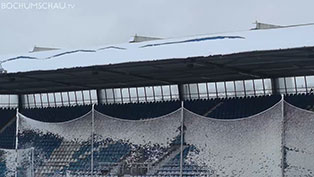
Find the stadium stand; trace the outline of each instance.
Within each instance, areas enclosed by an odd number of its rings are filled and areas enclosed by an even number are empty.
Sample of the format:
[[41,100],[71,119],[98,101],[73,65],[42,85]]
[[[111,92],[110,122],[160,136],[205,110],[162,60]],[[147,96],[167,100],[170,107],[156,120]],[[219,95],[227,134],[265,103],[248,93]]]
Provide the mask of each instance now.
[[164,102],[143,103],[133,104],[135,103],[124,104],[118,104],[100,105],[96,105],[95,109],[100,112],[113,117],[116,117],[124,119],[135,120],[157,117],[167,114],[176,110],[181,107],[181,103],[178,101],[168,101]]
[[[39,168],[40,174],[51,175],[57,172],[63,174],[68,170],[77,173],[83,173],[83,169],[90,169],[91,149],[89,144],[83,145],[79,145],[68,142],[63,143],[53,136],[35,137],[30,134],[25,134],[20,143],[35,142],[35,146],[47,152],[48,158],[44,165]],[[220,98],[208,100],[197,100],[185,101],[185,107],[190,110],[198,114],[218,119],[225,118],[231,119],[253,115],[267,109],[279,101],[281,97],[278,95],[266,96],[235,98]],[[181,103],[178,101],[167,101],[169,102],[147,103],[142,103],[138,104],[134,103],[125,104],[97,105],[95,109],[111,116],[126,119],[140,120],[141,119],[147,119],[167,114],[179,108]],[[98,143],[95,148],[94,157],[95,161],[102,162],[95,165],[95,170],[102,174],[108,174],[112,170],[122,170],[117,165],[127,158],[131,148],[124,144]],[[85,106],[60,107],[52,108],[37,108],[23,109],[22,113],[37,120],[48,122],[61,122],[65,120],[72,120],[90,111],[91,106]],[[171,159],[160,159],[164,165],[160,167],[158,171],[151,171],[152,175],[166,176],[170,174],[177,177],[179,173],[179,148],[172,149],[164,150],[167,156],[176,156]],[[1,135],[2,140],[0,144],[2,148],[14,148],[15,138],[15,121],[3,131]],[[189,176],[200,175],[204,170],[196,165],[184,164],[184,174]],[[184,151],[184,158],[190,150],[193,150],[193,147],[187,146]],[[180,144],[180,137],[178,137],[174,144]],[[147,159],[144,158],[136,163],[144,163]],[[31,136],[32,139],[26,138]]]
[[6,125],[14,118],[16,114],[16,110],[15,109],[7,108],[0,108],[0,116],[1,114],[0,120],[1,118],[0,125],[0,132],[1,130],[1,129],[5,127],[5,125]]
[[5,176],[6,166],[4,159],[2,158],[3,154],[2,155],[0,151],[0,176]]
[[13,121],[12,124],[5,128],[5,130],[0,133],[0,147],[6,149],[14,149],[15,147],[15,141],[16,125],[16,121]]
[[81,105],[77,105],[77,106],[57,107],[36,108],[22,109],[20,112],[24,115],[30,117],[34,118],[33,119],[45,122],[62,122],[72,120],[81,116],[85,114],[91,110],[91,106]]
[[[220,119],[229,119],[228,123],[263,112],[280,102],[282,93],[287,102],[303,109],[314,111],[314,96],[312,92],[314,85],[314,77],[312,76],[314,43],[302,34],[313,34],[313,24],[296,27],[284,27],[268,30],[256,30],[220,35],[208,35],[178,39],[169,39],[103,47],[98,49],[65,51],[56,50],[40,53],[33,53],[3,60],[1,67],[6,71],[0,74],[0,97],[4,94],[3,100],[8,100],[0,110],[0,148],[14,149],[16,144],[16,107],[23,116],[54,125],[70,121],[89,113],[95,103],[95,110],[107,116],[130,121],[143,122],[171,113],[179,109],[182,101],[186,109],[202,117],[207,117],[204,121]],[[175,134],[169,146],[153,145],[135,145],[125,141],[111,139],[107,137],[101,141],[95,137],[82,141],[75,139],[70,140],[56,133],[43,133],[35,129],[26,130],[18,136],[19,149],[26,148],[35,148],[31,157],[24,157],[35,164],[35,176],[118,176],[153,177],[180,176],[181,157],[183,161],[183,176],[188,177],[217,175],[215,171],[189,160],[189,155],[202,150],[184,140],[187,134],[182,137]],[[0,177],[7,176],[8,166],[4,155],[0,153]],[[183,126],[175,126],[175,133],[188,132],[187,124],[182,123]],[[95,127],[86,122],[77,127],[69,127],[69,129],[88,131],[85,126]],[[22,176],[29,176],[26,168],[20,167]],[[293,147],[283,147],[291,153],[295,153]],[[89,58],[88,64],[81,56]],[[309,167],[303,176],[311,172]],[[271,121],[272,116],[265,116]],[[261,156],[268,158],[268,153]],[[217,48],[217,40],[220,44]],[[300,164],[300,169],[304,169]]]
[[[37,143],[36,147],[40,148],[47,152],[49,156],[47,162],[36,171],[44,175],[52,175],[55,173],[65,174],[67,170],[80,174],[84,173],[82,169],[90,169],[91,149],[90,145],[79,145],[68,142],[64,143],[52,136],[36,137],[26,135],[22,140],[26,142],[31,141]],[[219,119],[223,118],[232,119],[244,117],[256,114],[267,109],[276,103],[281,99],[281,95],[271,95],[269,96],[246,97],[238,98],[221,98],[206,100],[195,100],[185,101],[184,105],[188,109],[200,115]],[[180,108],[180,101],[167,101],[169,102],[145,103],[114,104],[108,105],[97,105],[95,108],[105,114],[115,117],[137,120],[161,116]],[[117,171],[126,170],[121,167],[121,162],[127,159],[130,149],[127,144],[119,144],[98,143],[95,148],[94,156],[95,162],[100,162],[95,165],[95,170],[99,174],[114,174],[113,170]],[[59,107],[51,108],[37,108],[23,109],[22,113],[37,120],[47,122],[61,122],[65,120],[71,120],[87,113],[92,107],[87,105],[85,106]],[[170,175],[175,176],[179,176],[180,152],[176,149],[169,150],[164,150],[168,157],[159,161],[160,165],[158,170],[150,170],[151,175],[165,176]],[[15,115],[15,109],[2,110],[8,117],[7,122],[13,121],[4,130],[0,135],[1,148],[13,149],[15,145],[15,122],[13,118]],[[294,94],[284,97],[287,101],[301,108],[312,110],[313,106],[313,94]],[[196,165],[184,163],[184,174],[187,176],[199,176],[206,171]],[[186,146],[184,150],[184,157],[194,148],[190,146]],[[176,144],[180,143],[180,137],[177,137]],[[142,163],[146,161],[142,159],[142,161],[137,161]],[[2,170],[6,166],[2,164]],[[27,137],[33,137],[29,140]],[[173,158],[169,159],[172,155]]]
[[[180,173],[180,168],[179,170],[180,164],[180,153],[178,153],[175,157],[171,159],[164,165],[160,167],[156,174],[156,175],[160,176],[167,175],[176,176],[180,176],[179,171]],[[183,174],[186,176],[201,176],[201,174],[208,174],[207,169],[204,169],[195,164],[187,163],[189,162],[184,162],[183,167]],[[189,152],[191,151],[195,151],[195,147],[191,146],[185,146],[183,153],[183,158],[186,159]]]
[[15,129],[15,121],[16,111],[15,109],[1,108],[0,109],[0,148],[13,149],[15,146],[15,139],[14,135]]
[[285,100],[289,103],[300,108],[308,110],[314,111],[314,97],[313,93],[307,93],[309,94],[302,93],[304,94],[290,94],[285,96]]
[[[209,117],[216,118],[226,118],[233,119],[253,115],[269,108],[280,100],[280,95],[273,95],[271,96],[267,96],[235,98],[220,98],[208,100],[197,100],[185,101],[185,107],[195,113]],[[147,103],[142,103],[138,104],[134,103],[124,104],[96,105],[95,109],[103,113],[114,117],[118,117],[124,119],[135,120],[144,119],[161,116],[169,113],[181,107],[181,103],[178,101],[167,101],[169,102]],[[84,106],[60,107],[48,108],[36,108],[22,109],[21,113],[36,120],[47,122],[64,122],[82,116],[91,110],[91,106]],[[15,124],[17,122],[13,121],[10,126],[6,127],[0,135],[1,140],[0,147],[3,148],[14,148]],[[7,123],[15,117],[16,111],[12,109],[13,110],[5,110],[3,115],[7,115]]]
[[219,98],[211,100],[197,100],[187,101],[184,103],[186,108],[195,113],[208,117],[220,119],[233,119],[237,118],[246,117],[256,114],[265,110],[269,108],[276,103],[281,99],[281,95],[271,95],[269,96],[246,97],[230,98]]

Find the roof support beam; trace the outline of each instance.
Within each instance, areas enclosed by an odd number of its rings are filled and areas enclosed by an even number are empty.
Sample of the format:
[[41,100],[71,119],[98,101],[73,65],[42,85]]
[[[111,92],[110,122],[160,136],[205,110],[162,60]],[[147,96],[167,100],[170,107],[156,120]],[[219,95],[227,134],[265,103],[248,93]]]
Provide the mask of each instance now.
[[0,91],[3,92],[5,92],[9,94],[12,93],[16,93],[19,91],[16,89],[10,88],[0,87]]
[[126,76],[130,76],[141,79],[147,80],[160,82],[161,83],[167,85],[175,84],[176,83],[166,80],[157,79],[152,77],[144,76],[141,75],[128,72],[116,71],[111,70],[107,69],[99,69],[101,68],[97,69],[97,71],[106,72],[122,75]]
[[265,74],[253,72],[248,70],[245,70],[234,67],[229,66],[224,64],[220,64],[208,61],[203,61],[205,62],[196,62],[196,64],[197,64],[208,67],[209,65],[214,66],[218,68],[225,69],[236,72],[237,73],[241,75],[244,75],[252,77],[257,79],[260,78],[265,78],[270,76],[265,75]]
[[67,82],[60,81],[49,79],[44,79],[30,76],[24,75],[19,74],[19,75],[16,76],[16,77],[29,79],[37,81],[51,82],[52,83],[61,85],[66,86],[74,86],[79,88],[80,89],[91,89],[91,88],[85,85],[75,83]]

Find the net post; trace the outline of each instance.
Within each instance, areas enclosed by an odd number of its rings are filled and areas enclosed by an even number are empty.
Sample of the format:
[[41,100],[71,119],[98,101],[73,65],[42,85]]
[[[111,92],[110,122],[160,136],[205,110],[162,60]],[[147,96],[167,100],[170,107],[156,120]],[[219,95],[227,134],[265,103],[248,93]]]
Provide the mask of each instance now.
[[183,175],[183,152],[184,136],[184,103],[185,102],[181,101],[181,132],[180,130],[181,135],[179,136],[181,136],[180,149],[180,177],[184,176]]
[[95,104],[92,104],[92,120],[91,124],[92,128],[91,126],[92,129],[91,134],[92,132],[91,137],[91,177],[95,176],[93,175],[94,173],[94,125],[95,111],[94,106],[95,108]]
[[281,164],[281,168],[282,172],[281,170],[282,175],[280,176],[284,177],[285,175],[285,157],[286,159],[285,154],[285,122],[286,124],[285,119],[285,114],[284,105],[285,103],[284,98],[284,94],[281,94],[281,105],[282,121],[282,125],[281,129],[282,127],[281,134],[281,151],[282,155]]
[[16,162],[15,167],[15,177],[19,176],[18,175],[17,168],[18,170],[18,140],[19,124],[19,108],[17,108],[16,113],[16,128],[15,137],[16,135],[15,140],[15,154],[16,152],[15,157],[15,164]]
[[31,176],[34,177],[35,175],[34,162],[34,149],[36,148],[32,147],[31,150]]

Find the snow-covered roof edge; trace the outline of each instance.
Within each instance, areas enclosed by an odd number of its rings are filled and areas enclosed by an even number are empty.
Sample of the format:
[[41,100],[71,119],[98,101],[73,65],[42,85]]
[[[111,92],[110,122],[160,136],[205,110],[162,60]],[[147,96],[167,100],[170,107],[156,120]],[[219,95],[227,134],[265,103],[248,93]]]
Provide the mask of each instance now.
[[101,65],[124,63],[128,62],[149,61],[178,58],[199,57],[204,57],[216,55],[226,55],[247,52],[297,48],[304,47],[310,47],[314,46],[314,38],[310,37],[314,35],[314,25],[301,26],[263,30],[255,30],[227,33],[221,34],[203,35],[191,37],[172,39],[162,39],[154,41],[149,41],[137,43],[127,43],[116,45],[108,45],[96,48],[69,50],[59,50],[31,53],[23,55],[7,56],[0,57],[2,69],[9,73],[45,70],[50,70]]

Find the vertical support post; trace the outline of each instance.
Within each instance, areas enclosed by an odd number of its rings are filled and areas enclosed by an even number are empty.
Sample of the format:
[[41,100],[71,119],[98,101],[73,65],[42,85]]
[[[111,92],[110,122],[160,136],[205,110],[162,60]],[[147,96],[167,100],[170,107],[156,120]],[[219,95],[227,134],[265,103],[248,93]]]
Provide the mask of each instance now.
[[15,137],[16,135],[15,144],[15,152],[16,152],[15,157],[16,159],[15,158],[16,163],[15,170],[15,177],[17,177],[18,173],[17,171],[18,167],[18,140],[19,124],[19,108],[17,108],[16,113],[16,132]]
[[282,127],[281,134],[281,150],[282,156],[281,163],[282,177],[286,176],[284,175],[285,169],[285,158],[286,160],[285,153],[285,118],[284,103],[285,103],[284,100],[284,94],[282,94],[281,106],[282,118],[282,125],[281,129]]
[[95,104],[93,104],[92,107],[92,113],[91,111],[92,115],[92,125],[91,123],[92,127],[92,129],[91,133],[92,131],[91,142],[91,177],[95,176],[93,175],[94,173],[94,118],[95,114],[93,113],[95,113],[94,108]]
[[178,86],[178,90],[179,94],[178,97],[179,95],[179,100],[182,101],[186,100],[185,99],[185,95],[184,86],[185,85],[181,84],[176,85]]
[[279,78],[275,79],[277,78],[271,78],[271,84],[272,94],[275,95],[281,93],[282,93],[282,92],[279,87]]
[[23,95],[19,94],[18,97],[18,108],[21,109],[23,108],[23,105],[25,105],[25,100],[23,99]]
[[34,147],[32,147],[31,152],[31,176],[34,177],[35,176],[34,165]]
[[183,152],[184,136],[184,103],[185,102],[181,101],[181,136],[180,151],[180,177],[184,176],[183,175]]
[[219,92],[218,94],[219,90],[218,92],[217,82],[215,82],[215,93],[216,91],[215,95],[216,93],[216,98],[220,97],[219,96]]

